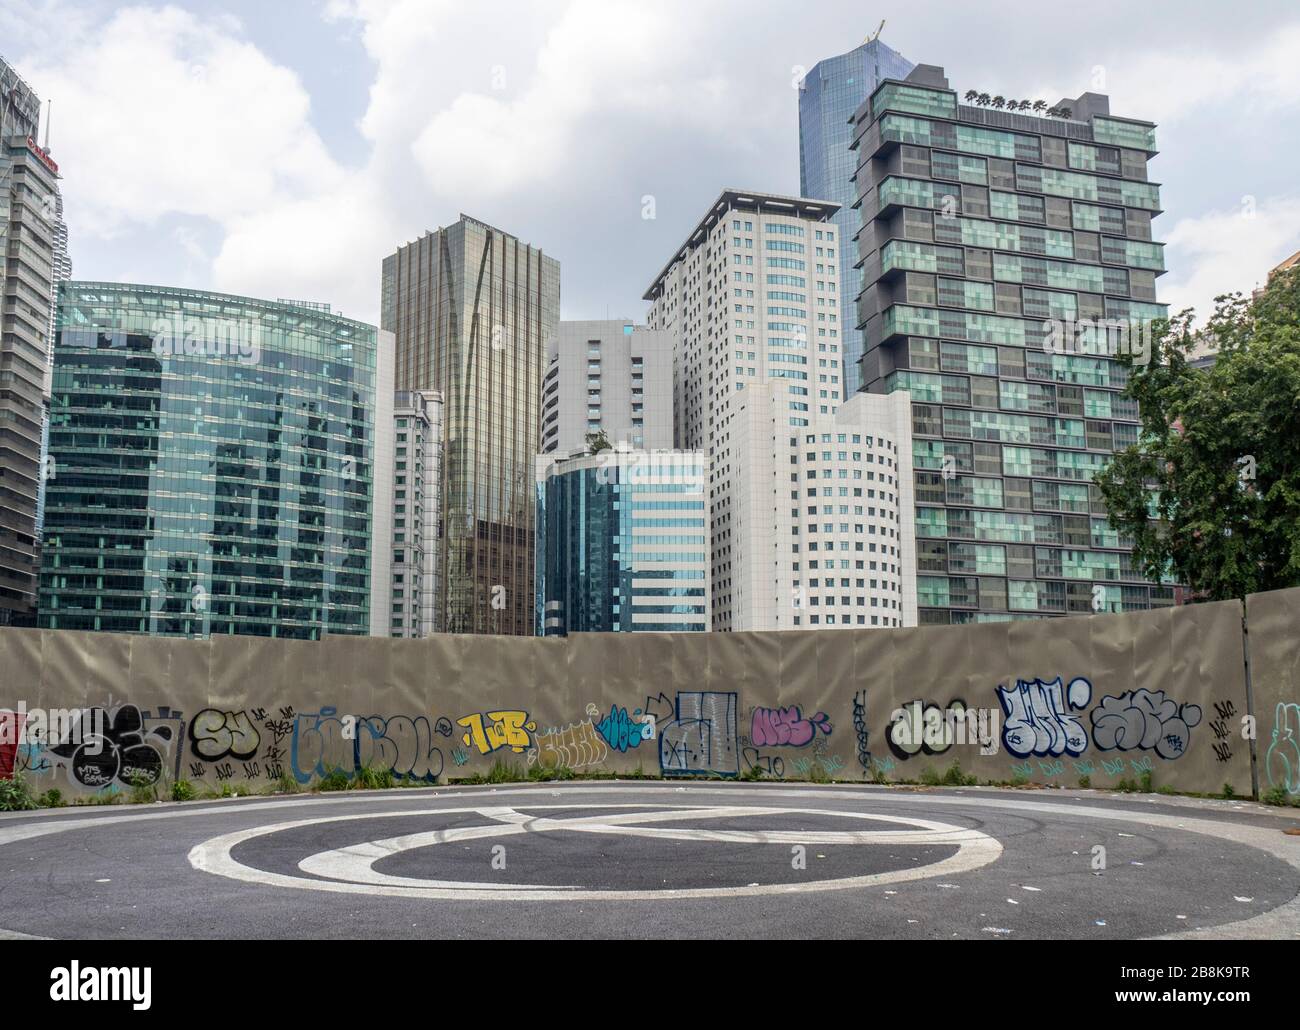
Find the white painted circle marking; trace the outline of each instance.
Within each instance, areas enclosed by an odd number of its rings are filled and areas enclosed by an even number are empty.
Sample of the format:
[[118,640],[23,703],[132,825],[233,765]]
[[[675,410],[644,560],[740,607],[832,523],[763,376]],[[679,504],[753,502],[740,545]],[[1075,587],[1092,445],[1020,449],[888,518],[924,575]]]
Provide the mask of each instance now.
[[[527,815],[518,808],[480,806],[362,814],[299,820],[241,830],[197,844],[188,855],[195,869],[254,884],[331,892],[442,900],[546,901],[551,900],[622,901],[755,896],[860,888],[967,872],[995,861],[1003,853],[1001,844],[985,833],[941,822],[869,812],[765,807],[603,804],[527,805],[527,809],[639,809],[615,814],[563,819]],[[580,832],[666,840],[749,844],[956,845],[956,854],[923,866],[848,877],[788,884],[751,884],[746,886],[644,890],[589,889],[578,885],[552,885],[424,879],[388,875],[373,870],[374,862],[403,852],[449,842],[508,837],[533,832]],[[312,876],[296,876],[253,868],[233,858],[233,849],[249,840],[286,830],[356,820],[465,813],[476,813],[496,822],[399,836],[321,852],[301,860],[299,868]],[[802,815],[868,820],[910,826],[913,830],[826,831],[741,831],[643,825],[687,820]]]

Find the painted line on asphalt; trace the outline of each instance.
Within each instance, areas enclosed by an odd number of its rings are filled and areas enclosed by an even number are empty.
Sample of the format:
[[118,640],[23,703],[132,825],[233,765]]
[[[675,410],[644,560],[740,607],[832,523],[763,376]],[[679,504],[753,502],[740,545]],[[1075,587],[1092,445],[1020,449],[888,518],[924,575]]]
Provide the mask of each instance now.
[[[479,808],[438,808],[425,811],[341,816],[336,819],[308,819],[239,831],[204,842],[190,850],[189,860],[193,868],[257,885],[342,893],[441,900],[580,901],[634,901],[748,897],[849,889],[964,873],[996,861],[1003,851],[1001,844],[982,832],[927,820],[834,810],[747,806],[708,807],[631,804],[542,804],[531,806],[545,809],[638,808],[652,807],[672,810],[659,813],[636,812],[577,820],[533,819],[526,823],[515,821],[496,826],[459,828],[414,835],[321,853],[299,864],[304,871],[342,879],[313,879],[270,872],[245,865],[232,858],[233,849],[251,839],[286,830],[328,823],[408,815],[483,813]],[[616,890],[510,884],[488,885],[392,877],[372,871],[375,860],[415,846],[429,846],[443,841],[505,836],[531,832],[627,832],[632,822],[743,817],[774,814],[780,816],[812,814],[918,825],[924,831],[911,834],[888,831],[862,832],[860,843],[954,844],[958,853],[921,867],[804,883],[651,890]],[[736,835],[725,831],[695,830],[690,839],[676,833],[676,839],[715,840]],[[745,842],[760,842],[757,834],[747,833]],[[808,841],[810,834],[796,834],[796,843]]]
[[[1066,804],[983,796],[974,793],[932,794],[871,789],[859,791],[850,786],[834,789],[691,785],[617,781],[598,786],[577,785],[501,788],[485,791],[420,792],[416,797],[402,792],[365,797],[366,804],[400,801],[416,802],[434,797],[459,800],[516,796],[536,797],[543,794],[607,794],[689,792],[696,797],[718,794],[734,799],[740,797],[819,799],[838,802],[878,801],[887,804],[947,805],[1020,811],[1029,814],[1057,814],[1137,824],[1194,833],[1259,849],[1300,870],[1300,838],[1283,836],[1277,827],[1260,827],[1230,822],[1099,807],[1093,804]],[[0,846],[70,830],[99,828],[132,820],[152,820],[249,813],[282,808],[346,804],[363,799],[317,798],[197,806],[176,811],[47,818],[29,825],[4,826],[0,831]],[[1300,896],[1265,913],[1209,928],[1181,931],[1164,938],[1225,938],[1294,935],[1300,925]],[[26,822],[24,813],[12,822]]]
[[[244,841],[292,828],[404,815],[481,813],[479,808],[439,808],[414,812],[344,815],[335,819],[302,819],[267,827],[253,827],[205,841],[190,850],[190,864],[197,869],[265,887],[288,887],[305,890],[449,901],[573,901],[633,901],[697,899],[701,897],[749,897],[789,893],[842,890],[944,875],[958,875],[997,860],[1003,846],[987,835],[960,827],[899,817],[883,817],[887,822],[920,823],[929,831],[949,831],[953,838],[943,842],[957,844],[958,854],[919,868],[807,883],[730,887],[702,887],[660,891],[568,890],[513,884],[502,890],[433,885],[417,879],[414,886],[386,883],[355,883],[297,877],[256,869],[234,860],[230,853]],[[691,807],[683,813],[681,805],[656,805],[652,808],[672,809],[677,818],[709,818],[725,809]],[[597,805],[585,804],[538,804],[537,809],[651,808],[644,804]],[[849,818],[878,819],[877,813],[848,813],[826,810],[826,814]],[[495,835],[525,833],[519,823],[506,823]],[[731,806],[737,815],[763,814],[751,806]],[[781,808],[774,811],[784,815],[799,815],[816,811]],[[563,830],[565,821],[545,821],[553,824],[548,830]],[[920,835],[927,839],[917,843],[936,843],[933,834]],[[629,817],[645,820],[647,813],[629,813]],[[603,817],[604,826],[619,817]],[[349,874],[357,870],[351,864],[346,866]],[[589,821],[589,827],[602,825]]]

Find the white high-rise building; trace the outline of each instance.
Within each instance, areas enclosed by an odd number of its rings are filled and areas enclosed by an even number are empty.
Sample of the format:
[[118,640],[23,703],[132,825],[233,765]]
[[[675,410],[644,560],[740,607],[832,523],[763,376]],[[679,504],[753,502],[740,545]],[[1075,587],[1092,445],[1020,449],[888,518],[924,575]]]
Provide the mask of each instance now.
[[392,552],[391,604],[389,634],[394,637],[423,638],[435,632],[435,613],[438,590],[436,557],[439,531],[443,441],[443,397],[440,391],[400,391],[395,394],[393,413]]
[[796,427],[789,422],[790,384],[782,379],[750,384],[735,398],[729,443],[740,459],[730,484],[731,538],[728,546],[726,579],[713,587],[729,598],[728,628],[736,631],[916,626],[915,536],[912,515],[912,477],[905,472],[912,454],[910,402],[906,395],[855,394],[833,414],[813,414]]
[[713,629],[740,629],[739,602],[733,590],[739,541],[732,502],[733,485],[746,459],[736,451],[731,422],[748,387],[779,380],[787,387],[780,400],[788,428],[796,433],[821,416],[832,416],[843,399],[844,377],[839,296],[839,248],[849,245],[831,219],[839,205],[826,201],[728,189],[723,191],[644,295],[651,304],[647,325],[673,333],[676,447],[708,453]]
[[670,450],[674,447],[672,334],[634,325],[630,320],[560,321],[558,339],[548,346],[548,365],[543,379],[540,451],[567,455],[587,448],[587,434],[604,432],[610,444],[637,450]]

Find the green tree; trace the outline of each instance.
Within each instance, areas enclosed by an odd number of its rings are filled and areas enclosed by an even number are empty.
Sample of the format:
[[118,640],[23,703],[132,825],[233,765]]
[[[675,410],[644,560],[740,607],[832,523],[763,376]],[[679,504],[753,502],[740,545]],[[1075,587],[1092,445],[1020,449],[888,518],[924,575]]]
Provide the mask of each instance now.
[[595,455],[602,451],[612,449],[605,430],[601,429],[600,430],[587,433],[585,439],[588,448],[589,454]]
[[[1193,331],[1191,309],[1153,327],[1150,361],[1143,363],[1133,354],[1119,356],[1132,373],[1125,393],[1139,401],[1142,426],[1138,444],[1117,453],[1096,480],[1108,508],[1110,525],[1133,540],[1136,559],[1149,579],[1169,572],[1202,600],[1238,599],[1249,593],[1300,585],[1300,272],[1299,268],[1273,274],[1266,289],[1252,301],[1235,294],[1216,297],[1216,310],[1201,336]],[[1189,357],[1205,335],[1217,344],[1217,359],[1210,369],[1193,368]]]

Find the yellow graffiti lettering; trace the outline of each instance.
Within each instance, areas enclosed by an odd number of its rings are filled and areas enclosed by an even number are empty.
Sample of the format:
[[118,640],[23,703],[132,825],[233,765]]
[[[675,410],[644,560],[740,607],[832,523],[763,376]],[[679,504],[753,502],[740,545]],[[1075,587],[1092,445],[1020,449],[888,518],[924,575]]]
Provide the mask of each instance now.
[[482,754],[488,754],[502,747],[510,747],[513,752],[522,753],[531,743],[530,733],[536,729],[536,724],[528,720],[527,712],[522,710],[509,710],[470,714],[459,719],[457,724],[468,729],[461,739],[466,746],[473,746]]

